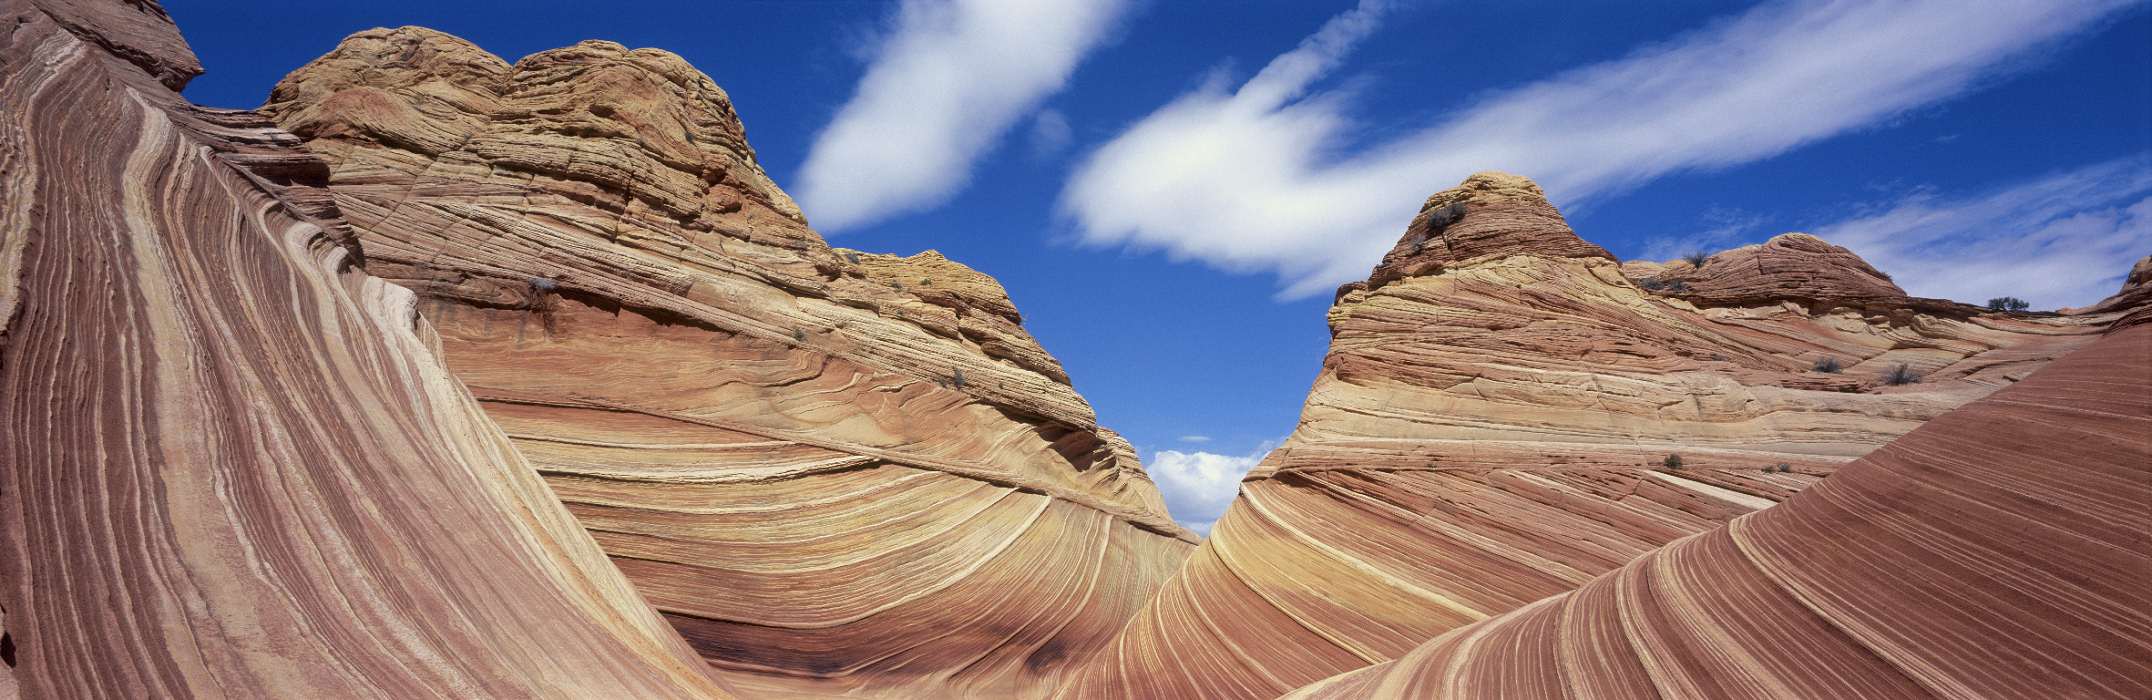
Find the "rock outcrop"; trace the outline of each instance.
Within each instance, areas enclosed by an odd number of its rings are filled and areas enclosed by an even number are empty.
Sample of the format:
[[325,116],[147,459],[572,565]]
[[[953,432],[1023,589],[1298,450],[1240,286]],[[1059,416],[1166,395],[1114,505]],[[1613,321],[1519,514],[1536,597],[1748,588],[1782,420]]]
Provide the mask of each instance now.
[[2152,304],[2152,254],[2137,260],[2126,277],[2123,285],[2117,293],[2091,306],[2079,309],[2062,309],[2061,314],[2079,316],[2123,313]]
[[2055,362],[2020,383],[1936,419],[1837,472],[1832,478],[1776,507],[1653,552],[1568,593],[1441,636],[1398,659],[1317,683],[1292,697],[1438,697],[1629,698],[1695,697],[2152,697],[2152,558],[2145,546],[2152,518],[2152,326],[2137,322]]
[[448,362],[634,584],[712,662],[750,693],[1037,694],[1058,684],[1065,669],[1094,654],[1193,550],[1124,440],[1101,428],[1056,361],[1023,330],[1016,307],[994,280],[932,252],[901,258],[829,248],[760,169],[726,94],[676,55],[596,41],[539,53],[510,64],[448,34],[409,27],[361,32],[280,82],[264,109],[332,164],[330,189],[367,249],[368,270],[417,291]]
[[[1962,305],[1892,304],[1894,285],[1842,249],[1802,236],[1787,236],[1704,268],[1790,270],[1798,251],[1815,250],[1827,272],[1782,285],[1781,275],[1698,282],[1729,305],[1705,307],[1640,288],[1604,250],[1577,239],[1529,181],[1485,173],[1437,196],[1367,283],[1346,286],[1329,314],[1333,343],[1295,433],[1248,476],[1236,501],[1186,566],[1071,689],[1071,696],[1268,697],[1340,672],[1392,659],[1443,633],[1573,589],[1654,549],[1780,501],[1929,420],[2023,378],[2053,358],[2092,342],[2103,326],[2094,320],[1981,315]],[[1892,385],[1887,376],[1901,364],[1919,381]]]
[[[1958,305],[1942,300],[1912,298],[1883,273],[1849,250],[1804,233],[1786,233],[1765,242],[1721,251],[1705,256],[1701,267],[1686,259],[1664,262],[1632,261],[1622,264],[1622,272],[1643,287],[1678,297],[1699,306],[1765,306],[1791,302],[1825,308],[1836,307],[1895,309],[1920,307],[1947,312]],[[1955,310],[1962,316],[1978,312],[1970,307]]]
[[351,233],[320,186],[328,168],[258,114],[194,108],[173,92],[199,68],[155,1],[0,0],[0,633],[0,697],[712,697],[726,694],[697,656],[641,599],[473,399],[436,359],[431,328],[414,315],[414,294],[361,272]]

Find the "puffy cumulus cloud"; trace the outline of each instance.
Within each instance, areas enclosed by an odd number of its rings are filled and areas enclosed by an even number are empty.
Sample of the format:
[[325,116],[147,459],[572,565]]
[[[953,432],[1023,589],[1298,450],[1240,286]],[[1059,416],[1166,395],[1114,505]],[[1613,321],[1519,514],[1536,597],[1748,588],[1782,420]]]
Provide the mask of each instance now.
[[1162,450],[1155,452],[1145,466],[1164,496],[1170,515],[1183,525],[1205,535],[1237,496],[1240,480],[1275,447],[1276,442],[1266,442],[1248,454],[1239,456],[1200,451],[1189,452]]
[[803,168],[797,191],[804,210],[825,234],[945,203],[966,183],[974,163],[1046,97],[1062,88],[1082,57],[1096,47],[1129,4],[1124,0],[908,0],[900,6],[892,29],[850,100],[818,135]]
[[1150,114],[1089,155],[1066,184],[1060,206],[1087,243],[1158,249],[1232,270],[1273,272],[1283,278],[1286,297],[1308,295],[1363,276],[1399,236],[1424,197],[1478,170],[1499,169],[1534,177],[1556,199],[1570,204],[1680,170],[1729,166],[1773,156],[1803,144],[1873,124],[1974,88],[2012,57],[2096,25],[2129,1],[1995,3],[1971,12],[1954,0],[1883,3],[1792,1],[1763,5],[1617,59],[1486,96],[1437,124],[1353,151],[1343,149],[1354,127],[1347,94],[1312,90],[1384,16],[1383,3],[1362,2],[1236,87],[1215,78]]
[[1889,274],[1911,294],[1980,303],[1991,297],[2017,296],[2042,309],[2090,304],[2116,292],[2136,258],[2152,252],[2152,153],[2078,168],[1972,196],[1950,199],[1925,190],[1876,207],[1852,219],[1810,227],[1813,234],[1850,249]]

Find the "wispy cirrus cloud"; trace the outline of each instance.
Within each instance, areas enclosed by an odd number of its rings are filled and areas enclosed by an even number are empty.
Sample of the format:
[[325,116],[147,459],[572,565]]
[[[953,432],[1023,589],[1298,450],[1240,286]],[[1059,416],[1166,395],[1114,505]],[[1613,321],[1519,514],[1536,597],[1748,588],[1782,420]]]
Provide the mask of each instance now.
[[804,210],[825,234],[944,203],[966,184],[973,164],[1045,98],[1062,88],[1081,59],[1098,45],[1129,4],[1124,0],[906,0],[899,8],[891,31],[847,104],[816,137],[796,188]]
[[1811,233],[1850,249],[1884,271],[1911,294],[1977,303],[1998,296],[2017,296],[2042,309],[2087,305],[2116,292],[2136,258],[2152,253],[2152,154],[2143,154],[2037,178],[1992,191],[1950,198],[1925,190],[1883,204],[1851,219],[1809,226]]
[[1853,3],[1792,0],[1764,5],[1616,59],[1487,96],[1440,122],[1395,139],[1340,154],[1353,128],[1348,95],[1313,90],[1384,17],[1384,3],[1363,1],[1236,88],[1215,79],[1167,104],[1091,154],[1067,182],[1060,204],[1087,243],[1159,249],[1233,270],[1273,272],[1283,278],[1286,296],[1303,296],[1364,275],[1401,232],[1425,196],[1481,169],[1500,169],[1535,177],[1557,200],[1572,203],[1683,170],[1723,167],[1763,159],[1975,89],[2013,57],[2089,29],[2132,1],[1991,3],[1974,12],[1952,1]]

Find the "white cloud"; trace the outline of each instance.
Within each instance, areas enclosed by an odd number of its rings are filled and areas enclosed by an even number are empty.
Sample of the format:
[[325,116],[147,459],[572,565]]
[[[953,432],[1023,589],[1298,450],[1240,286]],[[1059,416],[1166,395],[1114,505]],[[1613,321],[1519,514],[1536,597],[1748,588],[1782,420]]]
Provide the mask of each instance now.
[[1065,116],[1056,109],[1044,109],[1039,112],[1033,120],[1030,135],[1030,146],[1031,154],[1034,159],[1045,159],[1061,153],[1072,141],[1072,128]]
[[1946,201],[1928,192],[1915,193],[1858,218],[1812,227],[1810,232],[1856,252],[1912,294],[1978,303],[1995,296],[2019,296],[2040,310],[2089,304],[2116,292],[2135,259],[2152,252],[2152,154],[2089,166],[1965,198]]
[[1275,447],[1276,442],[1266,442],[1247,455],[1235,456],[1200,451],[1190,452],[1163,450],[1155,452],[1147,464],[1147,469],[1163,495],[1172,517],[1186,527],[1205,535],[1236,497],[1241,479]]
[[1368,2],[1338,17],[1235,90],[1215,79],[1155,111],[1088,157],[1064,189],[1061,206],[1086,242],[1158,249],[1233,270],[1269,270],[1284,278],[1286,296],[1302,296],[1360,277],[1396,240],[1424,197],[1480,169],[1500,169],[1534,177],[1558,200],[1572,203],[1682,170],[1730,166],[1773,156],[1803,144],[1873,124],[1974,88],[2008,57],[2085,29],[2128,1],[1991,3],[1973,12],[1954,0],[1889,3],[1785,2],[1766,5],[1613,60],[1484,97],[1439,124],[1353,153],[1338,154],[1354,128],[1343,93],[1310,91],[1381,18],[1381,5]]
[[797,192],[810,219],[826,233],[941,204],[966,184],[972,165],[1015,123],[1049,95],[1061,89],[1081,58],[1097,45],[1128,4],[1123,0],[906,0],[899,9],[894,29],[848,102],[818,136],[803,169]]
[[1207,443],[1211,441],[1211,437],[1204,435],[1183,435],[1178,438],[1181,442],[1198,443]]
[[1764,217],[1735,209],[1714,207],[1705,210],[1699,217],[1702,229],[1678,235],[1649,237],[1643,243],[1640,259],[1655,261],[1666,261],[1694,251],[1709,252],[1731,247],[1767,222]]

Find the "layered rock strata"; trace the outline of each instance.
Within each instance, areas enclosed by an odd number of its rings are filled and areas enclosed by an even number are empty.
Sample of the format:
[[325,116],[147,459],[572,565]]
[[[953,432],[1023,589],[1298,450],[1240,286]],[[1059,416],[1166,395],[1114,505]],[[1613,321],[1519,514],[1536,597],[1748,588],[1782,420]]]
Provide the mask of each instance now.
[[1667,697],[2152,697],[2152,559],[2144,545],[2152,524],[2152,324],[2136,322],[2050,364],[2023,382],[1933,420],[1783,504],[1650,553],[1571,592],[1444,635],[1390,662],[1322,681],[1292,695],[1299,698],[1420,697],[1648,698]]
[[331,191],[367,248],[369,270],[416,290],[449,364],[639,589],[712,662],[754,693],[1042,693],[1119,629],[1191,550],[1194,538],[1172,522],[1128,443],[1100,426],[1057,362],[1024,331],[1016,307],[993,279],[931,252],[906,258],[830,248],[761,171],[726,93],[674,54],[596,41],[539,53],[510,64],[448,34],[405,27],[361,32],[280,82],[264,109],[332,163]]
[[[1368,282],[1346,285],[1329,315],[1334,341],[1294,434],[1243,481],[1240,496],[1186,566],[1069,689],[1069,696],[1268,697],[1339,672],[1396,658],[1432,637],[1578,587],[1656,548],[1774,504],[1928,420],[2025,377],[2049,360],[2096,338],[2101,320],[1983,315],[1959,304],[1891,306],[1893,285],[1849,253],[1807,237],[1784,236],[1765,247],[1774,268],[1792,267],[1793,250],[1816,250],[1819,268],[1847,267],[1789,288],[1774,281],[1697,285],[1723,292],[1730,305],[1704,307],[1634,285],[1609,253],[1576,237],[1534,184],[1516,176],[1485,172],[1433,197]],[[1893,385],[1887,376],[1901,364],[1919,381]]]
[[352,235],[321,188],[328,169],[258,114],[193,108],[174,92],[199,68],[155,1],[0,0],[0,632],[0,696],[61,697],[712,697],[726,694],[695,654],[639,597],[475,401],[436,359],[432,329],[414,315],[415,295],[361,272]]
[[1765,306],[1793,302],[1817,307],[1874,308],[1881,310],[1917,308],[1964,314],[1978,312],[1947,301],[1912,298],[1883,273],[1849,250],[1804,233],[1788,233],[1773,237],[1764,243],[1739,247],[1705,255],[1700,266],[1686,259],[1665,262],[1633,261],[1622,263],[1621,270],[1641,287],[1679,298],[1699,306]]

